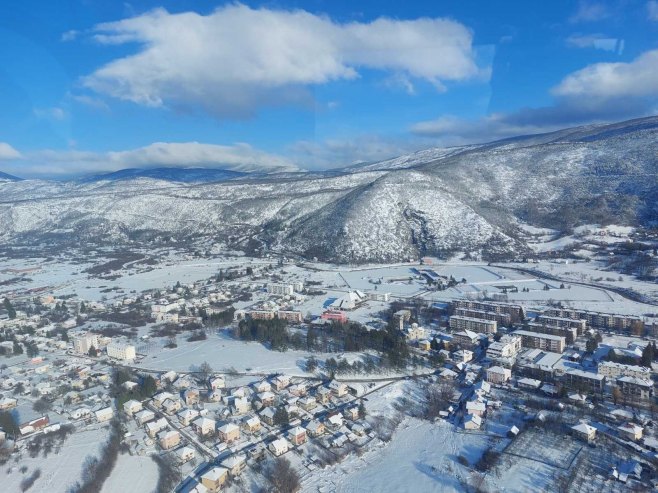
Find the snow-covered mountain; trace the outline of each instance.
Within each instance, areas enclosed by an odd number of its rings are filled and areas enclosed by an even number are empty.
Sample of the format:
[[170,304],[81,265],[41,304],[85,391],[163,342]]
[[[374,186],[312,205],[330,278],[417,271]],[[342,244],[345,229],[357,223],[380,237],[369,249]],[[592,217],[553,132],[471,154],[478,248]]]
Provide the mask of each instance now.
[[79,181],[86,183],[104,181],[118,181],[131,180],[137,178],[150,178],[177,182],[190,183],[225,181],[246,176],[248,173],[227,169],[205,168],[185,168],[160,167],[156,168],[132,168],[85,177]]
[[23,180],[23,179],[6,173],[0,172],[0,182],[13,181],[11,182]]
[[166,176],[136,176],[113,180],[73,182],[20,181],[0,183],[0,241],[21,241],[47,237],[51,241],[77,241],[78,237],[116,242],[171,237],[182,239],[204,235],[248,251],[266,249],[343,262],[388,261],[429,254],[445,255],[455,251],[471,252],[489,259],[526,251],[521,224],[567,230],[582,223],[610,223],[641,226],[657,223],[658,118],[653,117],[610,125],[585,126],[547,134],[519,137],[481,145],[446,149],[431,149],[391,160],[325,173],[295,173],[241,177],[215,182],[174,180]]

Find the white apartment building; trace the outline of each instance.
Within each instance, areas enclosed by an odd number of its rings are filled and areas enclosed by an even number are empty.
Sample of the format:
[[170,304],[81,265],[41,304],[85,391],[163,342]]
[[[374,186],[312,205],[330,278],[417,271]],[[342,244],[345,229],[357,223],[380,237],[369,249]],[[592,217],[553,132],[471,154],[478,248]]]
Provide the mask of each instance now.
[[604,376],[609,379],[616,379],[622,377],[631,377],[646,380],[651,380],[651,369],[649,368],[633,365],[627,365],[608,361],[606,361],[598,364],[597,373]]
[[128,344],[117,342],[113,342],[107,345],[107,352],[108,356],[115,359],[124,360],[134,360],[136,356],[136,351],[135,346]]
[[486,369],[486,378],[487,382],[495,384],[502,384],[507,382],[511,377],[511,371],[510,369],[498,366],[494,366]]
[[522,343],[522,347],[539,349],[552,352],[559,353],[565,352],[564,351],[566,343],[566,338],[563,336],[558,336],[522,330],[516,330],[513,334],[521,337]]
[[490,343],[486,354],[489,359],[506,359],[515,358],[522,346],[522,342],[521,337],[513,335],[504,335],[499,341]]
[[180,308],[178,303],[162,303],[160,304],[155,304],[151,306],[152,313],[166,313],[174,311],[176,311]]
[[480,319],[455,315],[450,317],[449,323],[450,328],[454,331],[460,331],[469,330],[477,333],[492,334],[497,333],[497,322],[494,320],[490,320]]
[[282,296],[291,295],[295,292],[293,284],[277,283],[268,283],[267,287],[267,291],[269,294]]
[[390,300],[390,293],[388,292],[370,291],[365,293],[369,301],[389,302]]
[[91,347],[98,349],[99,347],[98,335],[91,333],[86,333],[73,337],[74,349],[76,353],[83,354],[88,354]]

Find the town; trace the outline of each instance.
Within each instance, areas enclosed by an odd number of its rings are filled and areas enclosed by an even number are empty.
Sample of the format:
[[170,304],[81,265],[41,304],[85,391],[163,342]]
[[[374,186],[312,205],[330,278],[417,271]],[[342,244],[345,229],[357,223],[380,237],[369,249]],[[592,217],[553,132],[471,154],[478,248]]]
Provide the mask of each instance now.
[[[530,276],[507,266],[462,263],[447,266],[429,258],[417,263],[338,270],[323,264],[302,263],[283,258],[273,260],[235,258],[208,277],[141,291],[107,290],[97,299],[43,292],[18,281],[5,295],[0,319],[2,460],[10,483],[23,492],[66,471],[71,477],[70,491],[97,491],[104,482],[119,491],[127,480],[144,481],[144,488],[178,492],[340,490],[339,468],[359,474],[354,462],[388,450],[397,458],[396,439],[410,424],[450,440],[464,440],[451,457],[437,447],[433,475],[449,470],[461,485],[478,485],[479,491],[525,488],[518,482],[541,474],[545,488],[555,491],[617,491],[625,486],[636,491],[658,486],[658,430],[654,429],[658,320],[637,302],[620,301],[614,293]],[[73,447],[78,438],[91,446],[58,465],[55,454]],[[624,314],[582,308],[593,295],[600,297],[599,307],[623,307]]]

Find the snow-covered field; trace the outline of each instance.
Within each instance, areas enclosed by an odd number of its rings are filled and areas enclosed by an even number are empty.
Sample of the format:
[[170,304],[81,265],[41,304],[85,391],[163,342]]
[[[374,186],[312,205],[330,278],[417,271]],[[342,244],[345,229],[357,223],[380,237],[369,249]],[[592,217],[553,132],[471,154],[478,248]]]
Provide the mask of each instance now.
[[468,470],[457,463],[457,457],[463,454],[471,463],[477,461],[488,444],[489,440],[486,435],[457,432],[453,425],[442,421],[435,423],[408,418],[400,426],[389,443],[380,445],[366,452],[360,457],[353,455],[340,464],[314,473],[304,484],[304,491],[369,492],[379,491],[406,492],[413,493],[434,491],[451,492],[464,491],[459,479],[468,480]]
[[132,456],[125,454],[119,454],[117,462],[110,476],[104,484],[101,493],[123,493],[142,492],[147,493],[155,490],[158,479],[158,468],[156,464],[150,457]]
[[[0,490],[4,493],[21,493],[21,481],[37,469],[41,469],[41,475],[30,489],[30,493],[65,493],[74,483],[80,479],[83,464],[87,456],[96,456],[107,437],[107,432],[105,428],[96,427],[87,431],[77,430],[68,438],[58,453],[50,453],[45,459],[42,455],[32,458],[24,451],[20,460],[20,465],[9,463],[3,467],[4,471],[0,479]],[[24,474],[18,469],[23,466],[27,466],[27,470]]]
[[312,356],[321,359],[336,354],[310,353],[312,352],[290,350],[285,352],[271,351],[261,344],[256,342],[245,342],[236,340],[225,334],[209,336],[208,340],[189,343],[185,342],[175,349],[165,349],[155,354],[149,355],[140,363],[141,366],[152,369],[182,371],[188,371],[193,364],[197,366],[206,360],[215,371],[222,371],[226,369],[234,369],[240,372],[269,373],[281,372],[290,375],[307,375],[303,369],[305,358]]

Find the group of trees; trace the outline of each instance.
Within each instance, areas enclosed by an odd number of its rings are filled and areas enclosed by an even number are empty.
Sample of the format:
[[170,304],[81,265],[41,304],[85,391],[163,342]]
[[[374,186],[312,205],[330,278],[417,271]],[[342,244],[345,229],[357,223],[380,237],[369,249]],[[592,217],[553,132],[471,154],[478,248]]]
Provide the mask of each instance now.
[[301,487],[300,479],[298,474],[291,464],[289,460],[284,457],[278,457],[272,462],[270,466],[265,472],[265,476],[269,483],[270,488],[267,491],[274,493],[296,493]]
[[447,380],[439,384],[434,384],[427,387],[426,394],[427,405],[426,408],[426,418],[432,420],[440,416],[439,412],[446,410],[450,405],[454,397],[455,391],[455,385]]
[[110,429],[110,437],[102,449],[99,457],[88,456],[83,464],[82,479],[69,489],[69,493],[96,493],[102,490],[102,486],[111,473],[116,463],[121,444],[120,424],[115,420],[113,420]]
[[205,325],[209,327],[219,327],[231,323],[234,318],[235,307],[231,307],[219,313],[214,313],[210,315],[207,315],[206,311],[202,309],[200,311],[200,315],[202,318]]
[[[153,396],[157,391],[157,384],[155,380],[151,375],[139,376],[135,377],[132,372],[126,369],[121,368],[115,371],[114,380],[114,387],[113,392],[117,400],[117,407],[121,408],[124,403],[131,399],[140,400],[140,401]],[[129,381],[134,381],[136,378],[138,385],[131,390],[127,390],[122,384]]]
[[8,298],[4,298],[4,303],[3,301],[4,308],[7,312],[10,319],[15,319],[17,315],[16,311]]
[[269,344],[272,350],[286,351],[292,345],[291,336],[287,329],[287,323],[283,320],[277,318],[272,320],[261,320],[251,319],[241,320],[235,332],[236,337],[241,340],[250,341],[254,341]]

